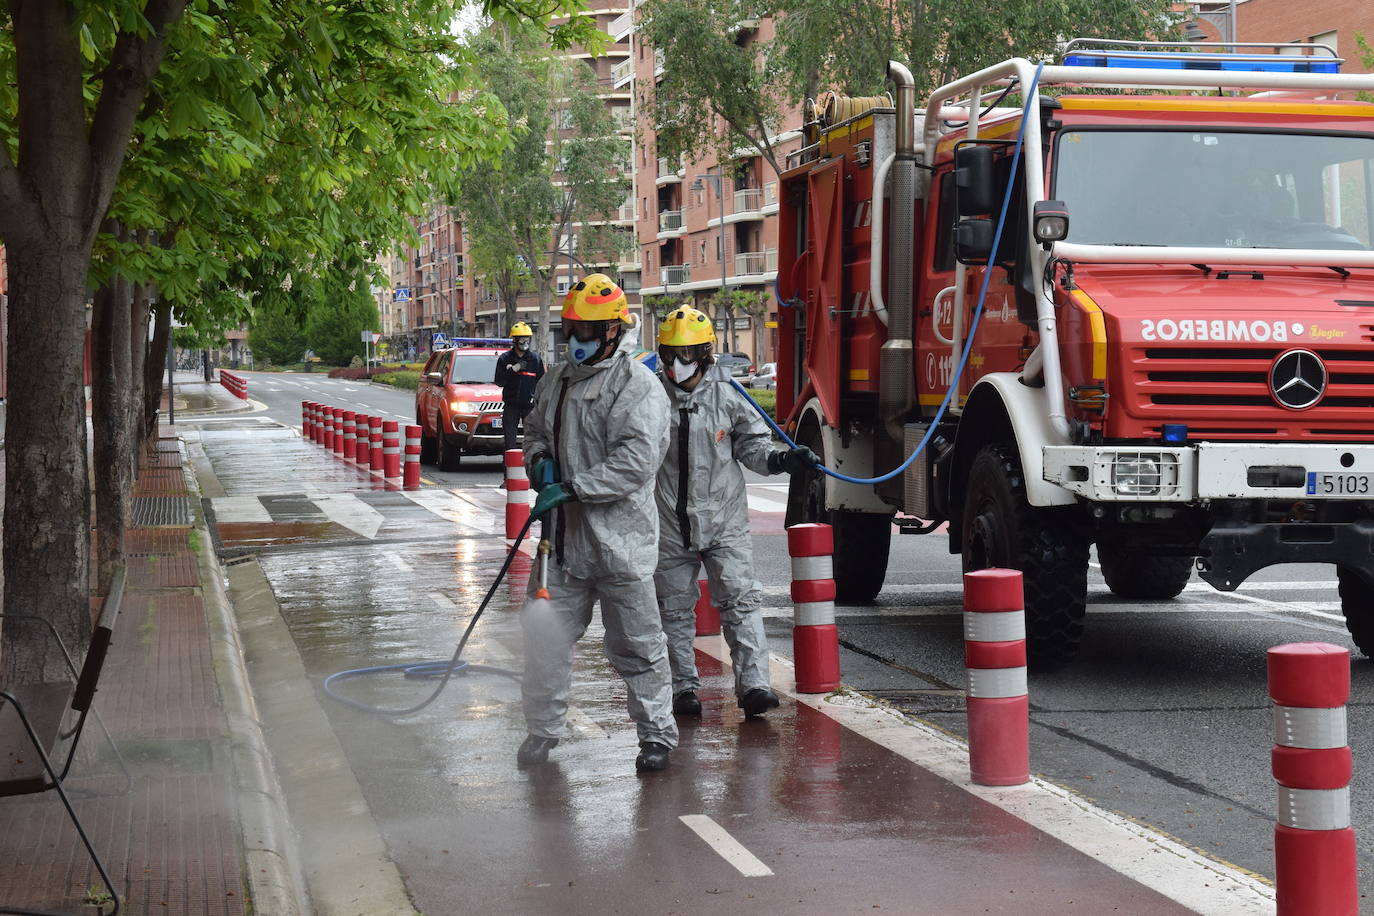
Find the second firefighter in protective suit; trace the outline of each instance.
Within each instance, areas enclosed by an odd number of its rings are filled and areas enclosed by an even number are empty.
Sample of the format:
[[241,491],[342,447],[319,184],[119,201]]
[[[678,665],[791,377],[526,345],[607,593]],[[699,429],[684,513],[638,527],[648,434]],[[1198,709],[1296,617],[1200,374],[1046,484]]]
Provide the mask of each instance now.
[[[524,454],[532,484],[540,493],[531,514],[543,520],[544,537],[552,539],[553,557],[547,568],[549,600],[527,600],[522,617],[526,665],[521,688],[528,734],[516,757],[521,768],[543,763],[566,732],[574,646],[590,624],[594,603],[600,602],[606,655],[626,684],[628,713],[637,726],[640,749],[635,768],[641,771],[663,770],[679,735],[671,709],[671,676],[653,583],[658,524],[651,487],[667,446],[667,399],[655,377],[632,358],[625,344],[630,319],[624,293],[606,276],[594,273],[575,285],[563,303],[562,328],[568,343],[568,358],[541,378],[526,424]],[[532,599],[539,583],[530,579]]]
[[745,397],[731,385],[728,371],[712,364],[713,325],[707,315],[690,307],[671,312],[659,330],[659,355],[664,387],[670,400],[670,443],[657,477],[656,494],[660,531],[655,587],[672,665],[675,713],[692,716],[701,712],[693,644],[699,565],[704,564],[734,668],[736,701],[747,717],[760,715],[780,703],[769,682],[769,657],[762,619],[760,585],[755,579],[745,482],[740,463],[759,474],[795,473],[814,466],[817,457],[807,448],[785,449],[774,444],[765,423]]

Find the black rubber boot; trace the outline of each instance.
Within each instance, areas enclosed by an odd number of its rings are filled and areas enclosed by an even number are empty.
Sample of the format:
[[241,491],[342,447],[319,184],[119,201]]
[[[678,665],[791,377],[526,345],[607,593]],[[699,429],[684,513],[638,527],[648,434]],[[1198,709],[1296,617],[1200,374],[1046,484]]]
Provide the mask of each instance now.
[[636,770],[640,772],[664,770],[668,767],[670,748],[664,745],[654,742],[645,742],[640,745],[640,752],[635,761]]
[[780,704],[779,698],[770,688],[758,687],[748,691],[738,701],[738,705],[745,713],[746,717],[755,717],[763,715],[769,709],[777,708]]
[[546,763],[548,759],[549,751],[558,745],[560,739],[533,735],[529,735],[522,743],[517,753],[517,764],[520,769],[524,769]]
[[703,712],[701,703],[694,690],[686,690],[674,696],[673,701],[673,711],[676,715],[689,716],[699,716]]

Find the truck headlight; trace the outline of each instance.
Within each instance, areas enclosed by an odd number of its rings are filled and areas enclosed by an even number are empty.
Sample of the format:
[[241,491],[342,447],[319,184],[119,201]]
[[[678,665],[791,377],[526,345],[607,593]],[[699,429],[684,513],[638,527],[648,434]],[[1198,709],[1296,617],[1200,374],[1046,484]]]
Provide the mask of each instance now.
[[1116,494],[1124,496],[1151,496],[1160,493],[1162,477],[1160,457],[1135,453],[1117,455],[1112,465],[1112,486]]
[[452,400],[450,404],[451,411],[456,414],[472,414],[477,412],[477,403],[460,400]]

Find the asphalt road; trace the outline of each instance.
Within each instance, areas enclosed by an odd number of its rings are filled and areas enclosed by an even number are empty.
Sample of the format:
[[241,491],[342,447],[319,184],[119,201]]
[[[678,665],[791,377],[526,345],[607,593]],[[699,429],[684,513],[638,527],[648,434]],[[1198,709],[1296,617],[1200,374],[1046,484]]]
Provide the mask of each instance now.
[[[1356,763],[1351,798],[1365,899],[1374,893],[1374,718],[1374,662],[1357,655],[1341,621],[1333,567],[1288,565],[1263,571],[1234,594],[1217,593],[1195,578],[1179,599],[1151,605],[1113,599],[1096,569],[1091,571],[1088,622],[1079,660],[1063,671],[1031,676],[1032,770],[1109,810],[1154,826],[1188,844],[1259,874],[1273,877],[1271,828],[1276,796],[1268,765],[1273,732],[1266,690],[1265,649],[1290,641],[1324,641],[1347,647],[1355,654],[1348,732]],[[844,682],[956,734],[964,730],[959,558],[948,554],[945,534],[921,536],[894,536],[886,585],[875,606],[839,608]],[[285,425],[300,426],[300,400],[307,399],[374,411],[413,423],[413,393],[310,375],[249,373],[251,397],[268,405],[264,415]],[[755,528],[757,572],[765,590],[771,640],[780,654],[791,654],[788,561],[780,521]],[[457,473],[425,467],[424,478],[451,490],[499,483],[501,459],[467,458]]]

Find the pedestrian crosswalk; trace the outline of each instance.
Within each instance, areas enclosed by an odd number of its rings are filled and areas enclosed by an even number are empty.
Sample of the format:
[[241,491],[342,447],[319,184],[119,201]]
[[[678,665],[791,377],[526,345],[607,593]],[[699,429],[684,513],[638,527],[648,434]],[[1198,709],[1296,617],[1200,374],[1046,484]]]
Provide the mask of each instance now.
[[503,528],[503,504],[498,508],[442,490],[235,495],[206,499],[209,513],[224,546],[260,545],[360,538],[371,540],[407,537],[426,532],[476,536],[499,534]]

